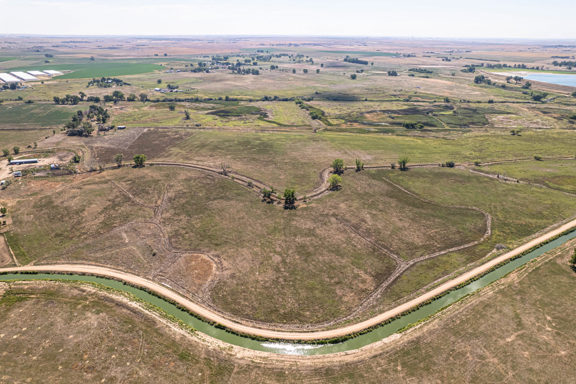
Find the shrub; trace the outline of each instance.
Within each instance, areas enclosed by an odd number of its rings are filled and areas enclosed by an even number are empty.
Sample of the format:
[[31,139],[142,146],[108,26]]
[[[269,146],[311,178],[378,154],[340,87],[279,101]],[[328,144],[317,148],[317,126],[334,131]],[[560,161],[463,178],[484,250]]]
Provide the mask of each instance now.
[[295,207],[296,198],[296,194],[294,189],[286,188],[283,194],[284,200],[284,208],[287,209],[294,209]]
[[538,161],[542,161],[543,160],[541,156],[537,155],[535,155],[534,158],[534,160]]
[[364,163],[360,159],[356,159],[355,161],[356,165],[356,172],[360,172],[360,171],[364,170]]
[[399,168],[400,170],[405,171],[408,169],[407,165],[409,161],[408,157],[403,157],[398,160]]
[[343,173],[344,171],[344,161],[341,159],[335,159],[332,164],[333,172],[338,175]]
[[117,154],[116,156],[115,154],[114,160],[116,163],[118,167],[120,167],[122,166],[123,158],[123,154]]
[[342,181],[342,177],[336,174],[334,174],[330,176],[328,180],[330,190],[336,190],[340,189]]

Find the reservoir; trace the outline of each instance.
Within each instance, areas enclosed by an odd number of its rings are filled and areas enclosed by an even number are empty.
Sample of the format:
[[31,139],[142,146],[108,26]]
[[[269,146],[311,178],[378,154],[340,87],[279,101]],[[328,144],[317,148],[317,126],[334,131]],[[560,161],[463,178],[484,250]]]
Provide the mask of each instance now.
[[576,74],[566,74],[544,73],[526,73],[521,76],[526,80],[542,82],[559,85],[567,86],[576,87]]

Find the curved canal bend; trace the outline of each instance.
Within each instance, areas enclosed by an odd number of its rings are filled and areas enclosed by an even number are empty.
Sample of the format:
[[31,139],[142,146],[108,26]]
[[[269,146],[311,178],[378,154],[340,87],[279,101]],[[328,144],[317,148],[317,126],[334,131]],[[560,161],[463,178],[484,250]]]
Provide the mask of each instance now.
[[[94,273],[94,275],[66,274],[65,269],[58,270],[59,265],[6,268],[0,269],[0,281],[45,280],[61,280],[94,283],[130,294],[143,301],[161,309],[168,314],[199,331],[227,343],[258,351],[286,354],[307,355],[322,355],[355,350],[388,337],[411,325],[423,320],[470,294],[496,281],[541,255],[562,245],[568,241],[576,238],[576,219],[568,223],[469,272],[438,287],[426,294],[392,310],[361,323],[335,330],[304,333],[305,337],[298,339],[303,334],[252,328],[247,334],[269,337],[269,335],[280,335],[275,338],[295,340],[291,342],[262,341],[232,333],[197,318],[173,304],[144,290],[110,278],[94,276],[103,273]],[[317,335],[330,334],[339,334],[340,330],[358,329],[370,321],[376,325],[392,318],[394,319],[357,336],[335,344],[305,344],[301,342],[322,339]],[[430,302],[421,302],[418,308],[397,318],[391,316],[386,319],[384,315],[416,307],[418,299],[431,294],[435,296],[448,291],[448,293]],[[484,266],[498,267],[484,274],[480,278],[462,285],[461,278]],[[535,249],[533,242],[538,239],[540,244]],[[512,260],[501,266],[497,265],[512,258]],[[36,272],[32,275],[18,272]],[[119,278],[109,273],[108,277]],[[150,289],[156,293],[162,290]],[[151,283],[166,290],[167,288]],[[229,327],[235,330],[240,327]],[[531,249],[529,253],[521,254]],[[178,295],[172,291],[172,296]],[[119,276],[123,273],[116,271]]]

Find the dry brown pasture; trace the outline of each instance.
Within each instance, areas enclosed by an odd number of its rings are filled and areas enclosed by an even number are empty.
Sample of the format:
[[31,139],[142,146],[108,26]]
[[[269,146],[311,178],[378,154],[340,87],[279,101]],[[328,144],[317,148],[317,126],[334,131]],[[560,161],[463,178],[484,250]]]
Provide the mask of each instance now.
[[351,174],[347,179],[347,188],[291,212],[261,202],[258,195],[222,177],[190,170],[154,166],[141,169],[126,168],[98,173],[41,180],[25,180],[8,190],[14,221],[12,232],[32,263],[77,262],[109,265],[163,282],[220,310],[245,319],[298,325],[333,321],[353,310],[392,273],[396,265],[388,252],[406,260],[480,239],[486,230],[483,214],[470,210],[437,205],[406,195],[383,180],[366,174]]

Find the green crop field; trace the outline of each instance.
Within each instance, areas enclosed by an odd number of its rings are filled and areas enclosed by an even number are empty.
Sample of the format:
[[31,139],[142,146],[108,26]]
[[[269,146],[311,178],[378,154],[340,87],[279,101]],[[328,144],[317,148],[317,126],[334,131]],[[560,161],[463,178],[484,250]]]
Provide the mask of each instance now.
[[111,61],[107,62],[89,62],[81,64],[76,64],[44,63],[40,65],[32,65],[9,70],[14,71],[23,71],[51,69],[61,71],[72,71],[57,78],[59,79],[68,79],[91,78],[120,76],[133,75],[153,72],[162,69],[160,65],[148,63],[128,62],[118,62]]
[[48,104],[38,104],[6,103],[0,105],[0,128],[36,127],[43,128],[61,125],[68,121],[77,108],[70,106],[59,106]]

